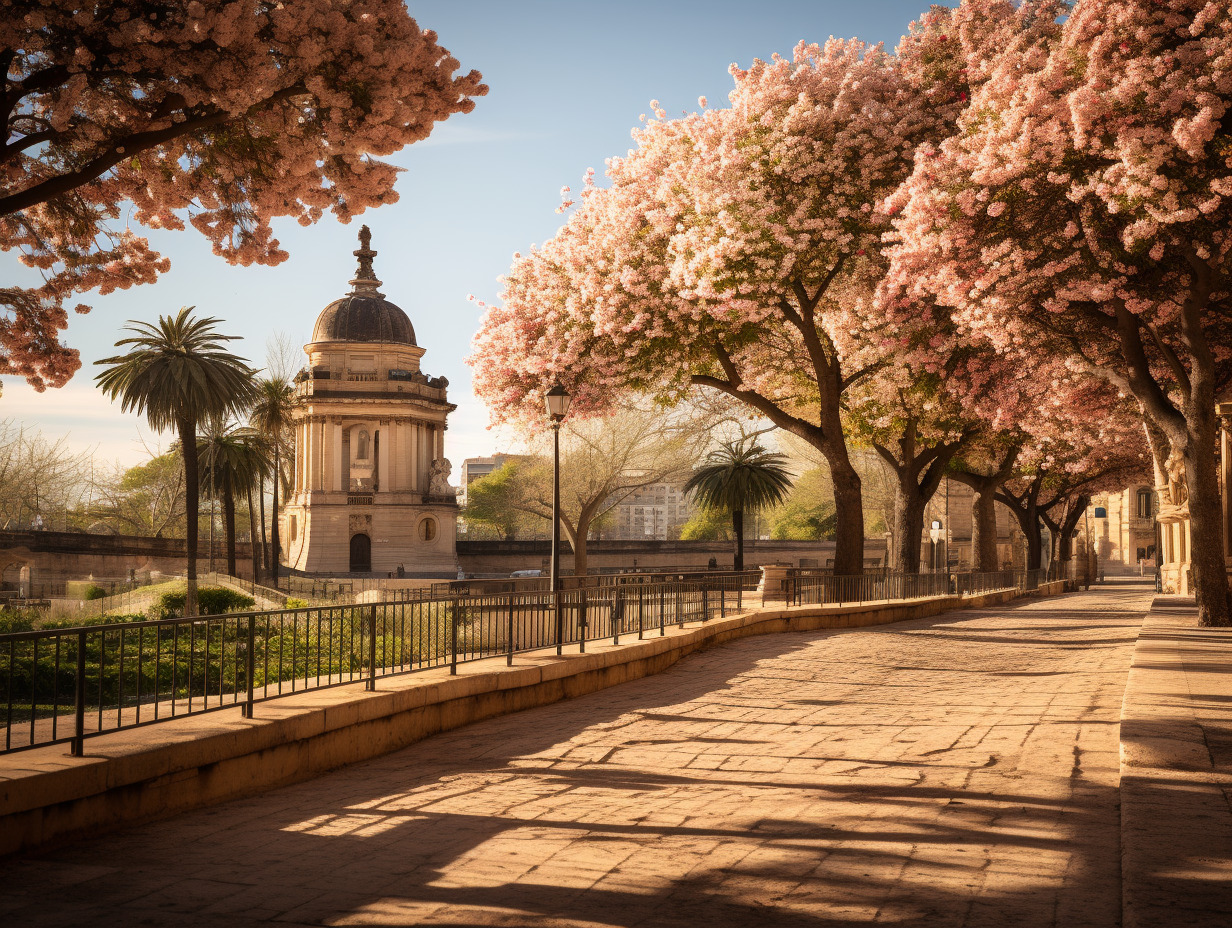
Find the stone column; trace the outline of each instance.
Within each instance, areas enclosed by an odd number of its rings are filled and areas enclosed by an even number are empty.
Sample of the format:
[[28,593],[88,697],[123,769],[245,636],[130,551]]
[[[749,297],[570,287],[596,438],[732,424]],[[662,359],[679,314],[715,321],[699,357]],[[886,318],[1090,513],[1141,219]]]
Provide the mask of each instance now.
[[325,438],[325,420],[321,418],[314,421],[311,426],[312,430],[312,456],[311,465],[312,477],[311,488],[316,492],[324,489],[324,474],[326,457]]
[[302,422],[296,422],[294,432],[293,492],[298,493],[302,491],[303,479],[302,452],[303,444],[303,431]]
[[378,420],[380,439],[378,452],[377,471],[381,493],[393,490],[392,473],[390,466],[390,453],[393,436],[389,420]]
[[300,480],[301,492],[307,493],[311,489],[312,433],[312,422],[306,418],[301,421],[300,429],[302,440],[299,453],[302,465],[302,475]]
[[334,491],[340,491],[344,489],[342,428],[339,418],[331,418],[330,422],[331,450],[332,459],[330,489]]

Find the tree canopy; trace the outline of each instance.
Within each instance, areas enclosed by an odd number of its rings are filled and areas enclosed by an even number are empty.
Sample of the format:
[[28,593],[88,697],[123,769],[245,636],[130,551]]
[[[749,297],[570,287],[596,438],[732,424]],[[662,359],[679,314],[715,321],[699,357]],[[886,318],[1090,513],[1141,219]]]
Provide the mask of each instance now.
[[273,236],[272,220],[285,216],[307,226],[329,210],[344,222],[371,207],[394,202],[396,168],[378,159],[427,137],[436,122],[469,110],[487,89],[477,71],[458,75],[459,63],[409,16],[402,0],[298,0],[294,3],[113,0],[84,5],[66,0],[9,0],[0,21],[0,115],[0,250],[20,250],[22,261],[44,274],[40,287],[0,286],[0,373],[23,374],[36,389],[62,385],[80,367],[77,354],[58,340],[67,323],[66,299],[87,291],[109,292],[154,280],[170,266],[121,215],[149,228],[183,229],[186,221],[211,241],[215,253],[235,264],[275,264],[288,257]]

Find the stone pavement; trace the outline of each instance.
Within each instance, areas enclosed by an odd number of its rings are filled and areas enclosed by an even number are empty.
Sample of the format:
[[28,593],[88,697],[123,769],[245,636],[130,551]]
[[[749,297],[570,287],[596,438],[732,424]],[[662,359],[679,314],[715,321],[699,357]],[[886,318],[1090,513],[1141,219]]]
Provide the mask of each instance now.
[[479,723],[312,781],[78,844],[0,862],[0,920],[11,925],[353,925],[826,926],[878,923],[950,926],[1115,926],[1121,916],[1118,727],[1122,696],[1137,629],[1153,597],[1148,586],[1123,583],[1084,593],[944,615],[869,630],[790,633],[745,639],[689,657],[665,673],[571,701]]
[[1232,712],[1228,712],[1232,703],[1232,630],[1197,627],[1197,608],[1192,598],[1159,597],[1142,625],[1126,689],[1121,721],[1121,764],[1123,921],[1126,928],[1226,928],[1232,924]]

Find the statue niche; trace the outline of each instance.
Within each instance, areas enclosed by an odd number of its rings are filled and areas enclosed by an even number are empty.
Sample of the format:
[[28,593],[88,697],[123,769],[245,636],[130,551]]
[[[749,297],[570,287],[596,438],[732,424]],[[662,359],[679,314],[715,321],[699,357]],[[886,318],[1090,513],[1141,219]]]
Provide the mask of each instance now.
[[375,438],[369,428],[364,425],[352,428],[350,446],[353,450],[349,464],[349,487],[351,492],[373,492],[375,485]]

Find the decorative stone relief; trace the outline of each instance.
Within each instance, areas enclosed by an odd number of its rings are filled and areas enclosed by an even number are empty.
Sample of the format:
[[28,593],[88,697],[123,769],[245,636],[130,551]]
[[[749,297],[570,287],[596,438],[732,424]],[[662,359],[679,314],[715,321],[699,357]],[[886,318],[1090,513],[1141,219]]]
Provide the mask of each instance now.
[[433,496],[451,496],[455,494],[455,489],[449,484],[449,479],[452,469],[451,463],[445,458],[438,458],[432,461],[430,472],[429,494]]

